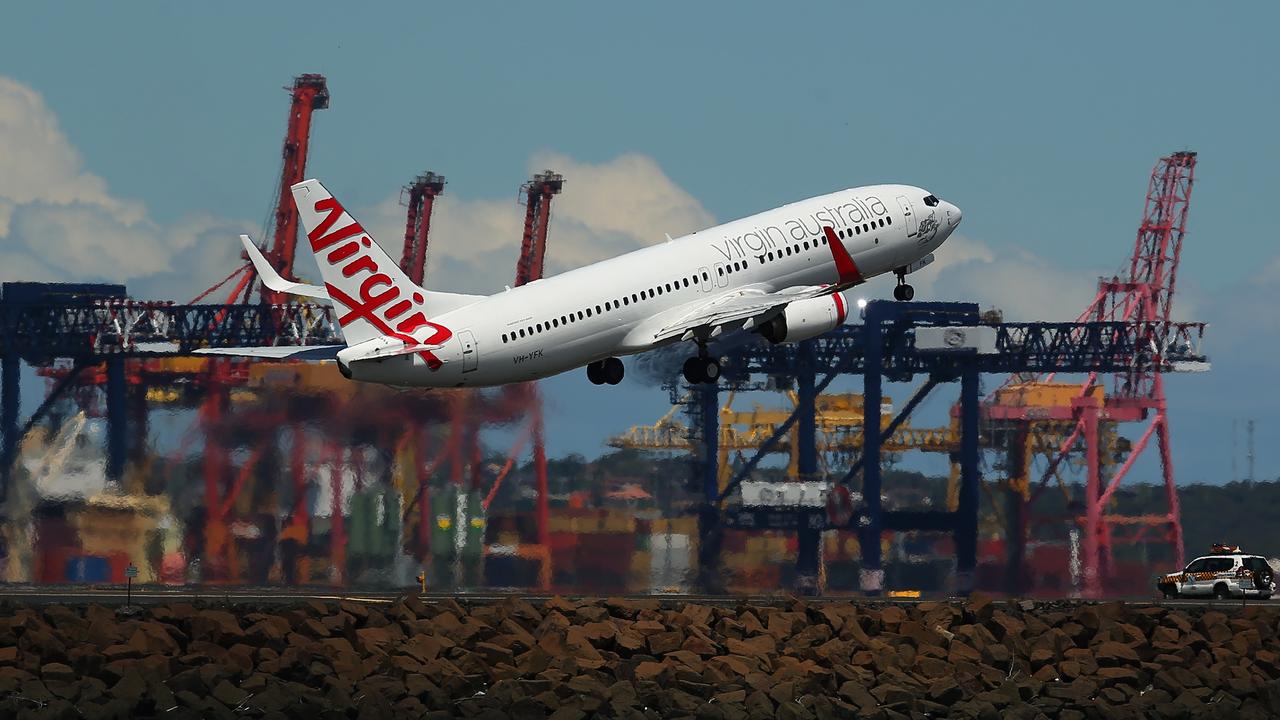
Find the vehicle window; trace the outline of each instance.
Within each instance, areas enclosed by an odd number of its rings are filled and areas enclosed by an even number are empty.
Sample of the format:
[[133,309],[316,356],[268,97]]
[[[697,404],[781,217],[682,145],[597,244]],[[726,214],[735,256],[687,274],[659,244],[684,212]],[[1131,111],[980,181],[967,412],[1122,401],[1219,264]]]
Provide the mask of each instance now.
[[925,204],[930,207],[938,206],[939,200],[936,196],[932,195],[927,195],[923,200]]
[[1213,572],[1226,572],[1232,570],[1235,564],[1233,558],[1210,558],[1206,571]]
[[1186,567],[1185,572],[1191,573],[1202,572],[1206,571],[1208,562],[1208,559],[1202,558],[1194,561]]
[[1260,557],[1250,557],[1248,566],[1250,570],[1255,571],[1261,570],[1265,568],[1269,568],[1269,566],[1265,559]]
[[886,224],[891,225],[892,221],[892,220],[891,216],[885,218],[885,220]]

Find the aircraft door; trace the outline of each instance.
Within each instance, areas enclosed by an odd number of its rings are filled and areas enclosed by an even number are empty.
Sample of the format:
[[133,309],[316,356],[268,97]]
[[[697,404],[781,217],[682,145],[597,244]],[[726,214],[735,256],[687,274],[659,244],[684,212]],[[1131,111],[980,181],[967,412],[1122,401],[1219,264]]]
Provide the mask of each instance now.
[[728,276],[725,263],[715,263],[713,278],[717,287],[726,287],[728,284]]
[[710,292],[712,289],[712,285],[711,274],[707,267],[701,267],[698,269],[699,277],[699,281],[703,292]]
[[461,330],[458,335],[462,350],[462,372],[465,373],[475,371],[478,366],[478,354],[476,342],[473,333],[469,330]]
[[906,224],[908,238],[916,237],[917,229],[917,225],[915,216],[911,204],[906,196],[898,196],[897,200],[903,212]]

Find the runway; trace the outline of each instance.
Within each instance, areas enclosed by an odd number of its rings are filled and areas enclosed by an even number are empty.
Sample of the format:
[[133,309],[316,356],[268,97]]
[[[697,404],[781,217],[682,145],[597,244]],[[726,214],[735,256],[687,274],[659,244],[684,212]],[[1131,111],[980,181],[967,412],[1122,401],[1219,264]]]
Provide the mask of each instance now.
[[[403,597],[413,596],[428,604],[451,600],[466,603],[491,603],[516,598],[537,604],[551,600],[556,594],[488,591],[427,592],[281,587],[135,587],[130,595],[123,586],[72,587],[68,586],[0,586],[0,600],[24,604],[98,604],[119,605],[131,602],[138,605],[183,602],[235,605],[292,604],[314,601],[325,602],[347,601],[376,604],[390,604]],[[1276,605],[1280,599],[1215,600],[1211,598],[1156,599],[1151,597],[1108,598],[1102,600],[993,597],[993,601],[1034,603],[1027,608],[1049,605],[1069,606],[1089,603],[1122,601],[1129,605],[1146,606],[1235,608],[1252,605]],[[789,594],[754,595],[685,595],[669,594],[609,596],[559,595],[568,600],[618,599],[628,601],[657,601],[660,606],[693,603],[719,605],[781,605],[789,602],[796,596]],[[802,598],[808,603],[849,603],[873,605],[915,605],[928,602],[966,602],[967,598],[942,596],[915,598],[870,597],[850,594]]]

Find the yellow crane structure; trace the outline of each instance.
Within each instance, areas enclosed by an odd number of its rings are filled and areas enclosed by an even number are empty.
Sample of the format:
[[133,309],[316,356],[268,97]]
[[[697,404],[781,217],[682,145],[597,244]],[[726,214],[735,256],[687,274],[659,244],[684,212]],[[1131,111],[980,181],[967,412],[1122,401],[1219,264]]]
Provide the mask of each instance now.
[[[718,485],[722,491],[731,479],[733,468],[729,461],[731,453],[758,450],[792,414],[797,400],[795,392],[787,392],[793,408],[767,408],[756,403],[751,409],[741,410],[733,408],[735,394],[730,392],[719,412]],[[855,458],[861,451],[864,416],[863,398],[859,393],[820,395],[816,400],[817,447],[823,463],[830,457]],[[688,429],[676,416],[682,405],[677,403],[653,425],[638,425],[608,441],[612,447],[665,451],[692,452]],[[903,423],[884,443],[883,448],[889,452],[917,451],[949,453],[959,448],[958,427],[916,428]],[[798,427],[793,426],[787,436],[772,445],[772,451],[789,455],[788,472],[789,477],[798,477]],[[887,429],[892,419],[891,399],[887,397],[880,413],[881,428]]]
[[[992,530],[1005,525],[1004,511],[992,491],[1012,492],[1029,501],[1037,468],[1045,468],[1073,432],[1074,422],[1050,417],[1047,409],[1069,405],[1071,397],[1080,393],[1080,385],[1067,383],[1026,382],[1007,385],[991,394],[986,404],[1027,408],[1024,421],[985,421],[980,439],[982,446],[1003,451],[1004,458],[997,475],[982,486],[995,512],[995,524],[987,526]],[[787,393],[792,407],[767,408],[757,403],[749,409],[734,408],[735,393],[730,392],[719,412],[718,485],[723,492],[732,476],[731,454],[758,450],[790,416],[798,399],[793,391]],[[817,447],[822,465],[834,457],[850,463],[860,455],[865,408],[860,393],[821,395],[816,400]],[[654,424],[635,426],[608,441],[612,447],[692,453],[689,428],[677,417],[682,403],[675,405]],[[951,454],[960,451],[959,420],[953,415],[952,421],[945,427],[919,428],[905,422],[883,443],[886,452],[918,451]],[[788,476],[798,477],[798,427],[793,425],[789,433],[772,445],[771,452],[789,455]],[[1125,440],[1116,436],[1114,423],[1102,423],[1101,430],[1112,452],[1106,452],[1104,462],[1113,464],[1123,459]],[[949,511],[958,507],[959,465],[951,462],[946,499]],[[1070,492],[1061,474],[1079,460],[1071,455],[1049,474],[1069,502]],[[887,396],[880,413],[882,429],[887,429],[892,419],[892,400]],[[1046,408],[1045,417],[1037,418],[1036,408]],[[1089,391],[1101,400],[1102,387]]]

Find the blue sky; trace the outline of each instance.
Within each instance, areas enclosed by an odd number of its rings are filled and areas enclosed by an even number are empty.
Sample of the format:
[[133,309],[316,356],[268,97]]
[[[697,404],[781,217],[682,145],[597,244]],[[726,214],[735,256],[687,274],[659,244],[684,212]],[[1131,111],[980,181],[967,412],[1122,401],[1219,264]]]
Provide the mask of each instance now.
[[[1230,419],[1256,417],[1259,476],[1276,476],[1280,421],[1272,390],[1279,327],[1271,309],[1280,297],[1280,257],[1273,227],[1280,89],[1273,31],[1280,19],[1275,3],[891,4],[822,3],[784,10],[777,3],[519,4],[390,4],[353,12],[351,4],[305,4],[28,4],[7,8],[0,76],[40,97],[36,104],[0,94],[0,163],[0,211],[13,213],[0,245],[0,279],[126,279],[137,294],[171,295],[231,270],[235,229],[258,228],[268,213],[277,176],[287,97],[280,88],[303,71],[328,75],[333,107],[317,115],[310,169],[346,201],[393,229],[398,187],[428,167],[448,175],[451,218],[434,234],[432,269],[441,280],[493,288],[506,281],[517,252],[518,234],[487,239],[482,260],[466,255],[476,237],[510,227],[516,188],[530,171],[554,160],[568,179],[549,245],[552,265],[566,267],[713,220],[732,219],[795,199],[853,185],[899,181],[926,186],[965,209],[964,237],[946,248],[922,295],[997,304],[1012,318],[1071,317],[1088,302],[1096,275],[1116,269],[1131,248],[1151,164],[1168,151],[1192,148],[1201,154],[1176,305],[1190,317],[1209,321],[1214,374],[1172,380],[1177,465],[1183,480],[1229,480]],[[666,394],[631,382],[609,391],[609,410],[577,373],[551,381],[551,450],[597,453],[605,434],[661,415]],[[61,167],[79,189],[70,196],[23,197],[23,185],[57,186]],[[13,148],[44,147],[52,131],[57,163]],[[115,229],[96,226],[103,214],[69,217],[76,208],[106,208]],[[135,259],[151,251],[169,259],[140,270]],[[869,285],[867,296],[888,296],[890,283]]]

